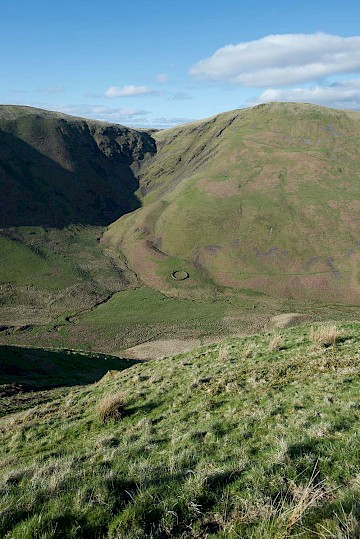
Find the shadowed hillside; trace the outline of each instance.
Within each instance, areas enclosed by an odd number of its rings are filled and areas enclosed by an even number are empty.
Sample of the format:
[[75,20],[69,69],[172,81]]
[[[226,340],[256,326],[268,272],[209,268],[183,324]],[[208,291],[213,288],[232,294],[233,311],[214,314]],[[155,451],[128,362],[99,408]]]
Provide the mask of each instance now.
[[69,224],[107,225],[120,216],[140,206],[135,193],[138,183],[130,166],[156,151],[155,142],[148,134],[121,126],[88,120],[28,107],[0,106],[0,226],[34,226],[63,227]]
[[81,385],[95,382],[112,369],[121,370],[135,364],[136,360],[123,360],[112,356],[101,354],[86,354],[78,351],[66,350],[57,350],[26,348],[15,346],[0,346],[0,385],[3,389],[12,384],[18,385],[24,385],[29,389],[35,390],[63,386]]
[[[359,279],[360,242],[359,234],[360,160],[360,114],[333,110],[311,105],[286,103],[276,103],[221,114],[209,119],[152,134],[157,141],[158,153],[142,169],[140,176],[140,189],[144,207],[112,224],[104,239],[123,249],[132,266],[146,283],[165,292],[191,296],[227,289],[252,290],[278,297],[354,303],[360,292]],[[175,270],[189,273],[189,278],[179,282],[172,278]]]
[[[98,380],[109,371],[113,370],[120,371],[135,364],[136,360],[125,360],[107,355],[95,353],[87,353],[71,350],[53,350],[37,348],[24,348],[17,346],[0,346],[0,416],[6,415],[19,410],[31,408],[37,404],[48,401],[52,395],[50,390],[54,388],[69,388],[70,386],[90,384]],[[66,389],[59,393],[66,395]]]

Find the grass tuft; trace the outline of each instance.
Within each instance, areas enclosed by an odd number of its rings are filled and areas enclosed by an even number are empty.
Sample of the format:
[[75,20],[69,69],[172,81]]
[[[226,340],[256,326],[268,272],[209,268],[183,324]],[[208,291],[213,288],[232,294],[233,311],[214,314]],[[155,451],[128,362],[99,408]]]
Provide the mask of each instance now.
[[97,412],[100,420],[104,423],[111,420],[116,421],[121,420],[124,415],[124,406],[123,397],[120,393],[115,395],[110,395],[105,397],[98,403],[97,408]]
[[224,363],[228,360],[229,356],[229,351],[228,347],[224,345],[224,346],[221,347],[219,351],[218,360],[220,363]]
[[244,347],[242,353],[243,358],[246,359],[252,356],[254,352],[255,348],[254,343],[250,342],[247,342]]
[[277,334],[270,336],[269,345],[269,351],[278,351],[282,348],[283,344],[283,339],[282,335],[278,334]]
[[288,511],[284,513],[285,517],[286,527],[285,526],[286,532],[284,537],[288,536],[293,528],[301,521],[305,513],[326,495],[329,491],[326,489],[323,481],[317,482],[316,481],[318,474],[314,471],[308,482],[304,487],[295,489],[294,497],[295,499],[295,505]]
[[319,327],[311,329],[310,334],[310,340],[317,346],[334,346],[339,340],[343,335],[342,331],[338,329],[337,325],[324,325]]

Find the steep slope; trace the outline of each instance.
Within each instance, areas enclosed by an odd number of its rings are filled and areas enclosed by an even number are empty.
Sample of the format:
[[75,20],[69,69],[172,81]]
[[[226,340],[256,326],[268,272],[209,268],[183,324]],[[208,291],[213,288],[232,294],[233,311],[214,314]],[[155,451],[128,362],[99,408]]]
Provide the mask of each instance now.
[[284,331],[281,339],[275,334],[236,339],[177,356],[136,365],[118,373],[111,371],[95,385],[46,395],[46,403],[2,418],[0,430],[2,452],[0,460],[0,536],[15,539],[64,538],[154,539],[217,538],[287,539],[298,537],[359,538],[359,446],[357,438],[360,417],[358,403],[360,324],[349,324],[337,329],[301,327]]
[[[358,303],[359,292],[360,228],[360,114],[333,110],[306,104],[277,103],[221,114],[207,120],[152,134],[159,148],[156,156],[145,164],[140,173],[140,188],[144,207],[112,224],[103,239],[123,249],[132,266],[146,283],[164,291],[193,297],[230,288],[298,299]],[[189,273],[189,278],[179,282],[172,278],[175,270]]]
[[91,308],[116,292],[134,284],[136,280],[119,254],[114,255],[99,242],[104,226],[123,214],[131,211],[141,204],[135,194],[138,184],[134,171],[142,159],[156,151],[155,141],[146,133],[120,126],[82,119],[29,107],[11,106],[0,106],[0,252],[2,259],[0,267],[0,331],[8,328],[43,323],[65,313]]
[[37,226],[62,227],[70,224],[107,225],[120,216],[140,206],[135,194],[138,184],[131,167],[133,163],[155,152],[155,143],[148,134],[121,126],[92,121],[29,107],[0,106],[0,226]]

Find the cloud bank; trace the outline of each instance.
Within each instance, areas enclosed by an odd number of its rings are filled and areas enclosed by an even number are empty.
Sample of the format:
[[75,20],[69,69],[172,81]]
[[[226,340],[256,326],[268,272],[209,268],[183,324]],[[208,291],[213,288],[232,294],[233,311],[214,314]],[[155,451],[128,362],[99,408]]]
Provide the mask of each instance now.
[[323,80],[330,76],[337,74],[356,73],[360,72],[360,36],[348,37],[344,38],[339,36],[322,33],[313,34],[298,34],[268,35],[258,40],[229,45],[219,49],[211,56],[198,62],[190,70],[190,74],[199,79],[218,81],[226,81],[246,87],[285,86]]
[[268,89],[263,92],[255,99],[248,103],[250,106],[262,103],[276,101],[304,102],[311,103],[343,109],[360,110],[360,79],[355,80],[347,80],[326,85],[317,85],[307,88],[296,87],[289,89]]

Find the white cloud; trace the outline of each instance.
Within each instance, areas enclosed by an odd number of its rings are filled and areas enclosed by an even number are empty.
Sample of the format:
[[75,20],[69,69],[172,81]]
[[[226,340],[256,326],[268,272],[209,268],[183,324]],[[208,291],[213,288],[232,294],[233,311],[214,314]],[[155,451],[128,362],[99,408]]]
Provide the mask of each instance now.
[[297,88],[278,90],[280,89],[268,89],[263,92],[248,105],[254,105],[262,103],[277,101],[305,102],[318,104],[335,108],[346,109],[355,109],[360,110],[360,79],[354,80],[345,80],[325,85],[315,85],[308,88],[295,87]]
[[158,93],[146,86],[124,85],[126,86],[120,87],[111,86],[105,91],[105,96],[110,98],[123,97],[134,97],[148,95],[154,95]]
[[167,74],[163,73],[161,73],[156,76],[156,81],[160,83],[164,83],[168,82],[169,78]]
[[245,87],[284,86],[313,81],[320,81],[334,74],[360,72],[360,36],[349,37],[345,38],[339,36],[322,33],[313,34],[295,34],[269,35],[257,40],[226,46],[217,50],[211,57],[201,60],[190,69],[190,74],[200,79],[219,81],[228,81]]

